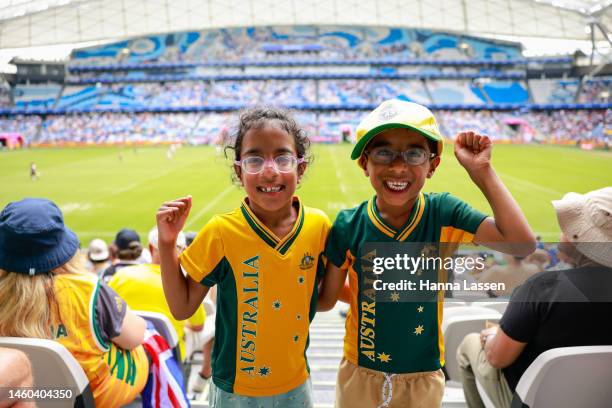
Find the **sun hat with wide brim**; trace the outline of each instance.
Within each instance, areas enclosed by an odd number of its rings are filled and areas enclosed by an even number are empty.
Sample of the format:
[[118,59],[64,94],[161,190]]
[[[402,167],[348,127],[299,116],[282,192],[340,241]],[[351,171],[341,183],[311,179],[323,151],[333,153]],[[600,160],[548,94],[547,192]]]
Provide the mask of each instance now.
[[573,243],[577,250],[590,259],[602,265],[612,268],[612,186],[600,189],[583,194],[568,193],[561,200],[551,201],[556,211],[559,224],[566,238]]
[[0,269],[12,272],[34,275],[48,273],[54,269],[67,263],[76,253],[79,247],[79,241],[76,235],[64,225],[63,215],[58,207],[52,202],[45,199],[27,198],[20,201],[9,203],[0,214]]
[[364,118],[358,126],[356,132],[356,142],[351,155],[351,159],[355,160],[359,158],[363,152],[367,144],[377,135],[386,130],[398,128],[405,128],[417,132],[429,140],[436,142],[437,148],[436,155],[441,156],[443,148],[443,140],[433,113],[426,107],[416,103],[395,99],[391,99],[383,102],[375,109]]

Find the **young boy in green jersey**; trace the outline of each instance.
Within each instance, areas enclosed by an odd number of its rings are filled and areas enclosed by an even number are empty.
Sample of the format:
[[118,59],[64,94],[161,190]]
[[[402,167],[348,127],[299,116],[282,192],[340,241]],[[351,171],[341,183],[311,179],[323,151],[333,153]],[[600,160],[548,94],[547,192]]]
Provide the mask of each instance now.
[[426,178],[431,178],[440,163],[443,143],[435,118],[426,107],[406,101],[388,100],[371,112],[359,125],[356,133],[357,139],[351,158],[357,161],[374,188],[376,196],[358,206],[339,213],[330,233],[325,251],[328,261],[326,274],[319,297],[318,310],[328,310],[333,307],[348,275],[350,308],[347,317],[344,356],[339,369],[336,393],[336,408],[373,407],[440,406],[444,389],[444,378],[441,368],[444,364],[444,350],[441,328],[443,302],[418,302],[378,301],[371,291],[364,290],[362,259],[368,258],[363,247],[368,243],[466,243],[471,242],[484,244],[494,249],[524,257],[535,249],[535,238],[520,208],[491,166],[492,145],[489,138],[472,132],[460,132],[455,139],[455,156],[490,204],[494,217],[488,217],[447,193],[422,193]]

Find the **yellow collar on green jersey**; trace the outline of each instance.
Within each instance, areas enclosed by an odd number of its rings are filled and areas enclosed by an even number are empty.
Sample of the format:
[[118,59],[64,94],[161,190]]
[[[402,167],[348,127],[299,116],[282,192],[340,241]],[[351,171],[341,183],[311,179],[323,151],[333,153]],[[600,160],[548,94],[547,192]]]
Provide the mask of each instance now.
[[375,227],[381,231],[384,234],[398,241],[404,241],[416,227],[420,221],[424,212],[425,204],[425,199],[423,193],[420,193],[414,205],[410,216],[406,224],[400,230],[396,230],[392,227],[385,223],[376,206],[376,196],[369,200],[367,208],[369,218]]

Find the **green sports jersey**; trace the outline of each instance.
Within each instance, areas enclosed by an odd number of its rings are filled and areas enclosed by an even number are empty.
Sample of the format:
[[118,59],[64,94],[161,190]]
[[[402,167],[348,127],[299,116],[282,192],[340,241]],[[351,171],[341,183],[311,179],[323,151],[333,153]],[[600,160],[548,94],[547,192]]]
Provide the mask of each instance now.
[[422,242],[427,243],[471,243],[478,227],[486,216],[448,193],[421,193],[416,201],[406,225],[398,230],[386,224],[378,212],[375,197],[354,208],[341,211],[334,222],[326,247],[325,254],[330,262],[342,269],[348,269],[351,296],[344,343],[344,357],[354,364],[379,371],[394,373],[406,373],[438,370],[444,363],[444,345],[441,331],[443,302],[379,302],[363,288],[364,273],[360,260],[365,258],[364,247],[366,243]]

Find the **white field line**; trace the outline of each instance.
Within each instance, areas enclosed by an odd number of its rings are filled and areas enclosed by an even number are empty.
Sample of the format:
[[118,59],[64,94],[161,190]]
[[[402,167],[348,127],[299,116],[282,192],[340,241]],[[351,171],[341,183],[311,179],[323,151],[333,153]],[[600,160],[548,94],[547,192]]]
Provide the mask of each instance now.
[[144,183],[160,178],[164,177],[169,174],[183,169],[190,166],[194,163],[190,163],[183,166],[172,168],[165,171],[161,173],[157,173],[150,177],[128,184],[128,185],[115,190],[112,192],[101,197],[111,197],[131,190]]
[[334,153],[329,148],[328,152],[330,153],[330,158],[331,156],[332,163],[335,169],[336,177],[338,178],[339,186],[340,190],[343,195],[346,195],[347,191],[347,187],[342,176],[339,165],[338,164],[337,159]]
[[512,181],[513,182],[537,191],[558,197],[560,199],[565,193],[557,190],[542,186],[542,185],[528,181],[524,180],[520,178],[509,175],[505,173],[498,172],[498,174],[504,178]]
[[231,185],[227,187],[218,195],[204,207],[194,215],[190,217],[185,225],[184,230],[188,230],[190,226],[194,224],[198,220],[206,213],[216,205],[227,195],[236,187]]

